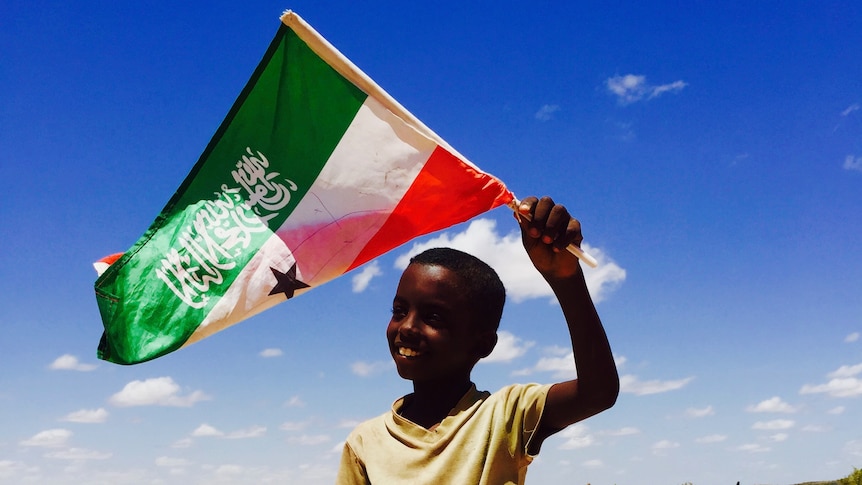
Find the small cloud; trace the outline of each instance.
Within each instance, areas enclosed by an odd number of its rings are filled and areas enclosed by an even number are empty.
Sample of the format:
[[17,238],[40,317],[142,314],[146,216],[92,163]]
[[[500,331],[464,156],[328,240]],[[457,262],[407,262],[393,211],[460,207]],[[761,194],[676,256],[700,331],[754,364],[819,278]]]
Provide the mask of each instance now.
[[392,362],[388,361],[366,362],[362,361],[358,361],[351,364],[351,371],[356,375],[362,377],[368,377],[386,371],[392,367]]
[[610,436],[627,436],[641,433],[639,429],[634,427],[624,427],[617,430],[613,430],[605,431],[603,434]]
[[137,380],[130,382],[119,392],[110,397],[109,402],[113,405],[120,407],[145,406],[153,406],[190,407],[198,402],[211,398],[201,391],[194,391],[186,395],[180,395],[180,386],[174,382],[171,377],[160,377],[148,379],[143,381]]
[[196,437],[207,437],[222,436],[225,434],[207,423],[202,424],[192,432],[191,436]]
[[285,402],[284,406],[287,407],[295,408],[299,407],[303,407],[306,405],[304,401],[298,396],[292,396],[289,400]]
[[192,464],[189,460],[181,458],[176,458],[161,456],[163,457],[158,457],[155,461],[156,466],[161,467],[175,468],[188,466]]
[[322,444],[326,443],[330,441],[330,437],[327,435],[304,435],[297,437],[292,437],[288,439],[289,442],[299,444],[305,446],[313,446]]
[[756,413],[761,413],[765,412],[772,413],[795,413],[797,409],[780,399],[782,398],[776,396],[763,401],[755,405],[751,405],[746,408],[746,411]]
[[631,375],[624,375],[620,377],[620,392],[631,393],[639,396],[666,392],[681,389],[694,379],[694,377],[690,377],[682,379],[665,381],[656,380],[646,381],[640,381],[637,376]]
[[234,431],[224,436],[227,439],[241,439],[256,438],[264,436],[266,434],[267,428],[262,426],[252,426],[252,427],[245,429]]
[[556,348],[550,348],[545,351],[551,355],[540,358],[538,362],[532,367],[516,371],[514,375],[529,375],[536,372],[551,372],[553,377],[559,379],[573,379],[577,377],[573,351],[569,350],[566,354],[559,355]]
[[685,414],[687,417],[694,418],[699,418],[714,415],[715,413],[713,408],[711,405],[704,408],[690,408],[686,409]]
[[706,444],[722,442],[728,439],[726,435],[717,434],[708,435],[694,439],[696,443]]
[[681,80],[675,81],[671,83],[659,85],[652,85],[646,82],[646,76],[640,75],[627,74],[622,76],[617,75],[606,80],[606,86],[609,92],[617,97],[619,105],[627,105],[639,101],[652,99],[660,96],[665,93],[672,92],[677,92],[685,88],[688,84]]
[[650,446],[654,454],[658,455],[662,455],[668,450],[677,448],[681,445],[677,442],[675,442],[668,440],[661,440]]
[[561,109],[559,105],[552,105],[546,104],[541,107],[535,114],[535,119],[545,122],[550,120],[553,118],[553,114],[557,112]]
[[862,441],[858,440],[851,440],[846,443],[844,447],[844,452],[853,456],[862,457]]
[[49,448],[65,446],[66,442],[73,434],[70,430],[59,428],[42,431],[28,439],[20,442],[21,446],[38,447],[45,447]]
[[736,450],[745,452],[756,453],[767,452],[771,450],[771,448],[762,445],[760,444],[752,443],[750,444],[744,444],[737,447]]
[[830,380],[824,384],[816,385],[804,385],[800,390],[800,394],[809,394],[824,393],[834,397],[850,397],[862,395],[862,379],[854,377],[862,371],[862,364],[858,364],[851,366],[843,366],[827,375]]
[[855,157],[852,155],[847,155],[844,161],[843,166],[845,170],[857,171],[862,172],[862,157]]
[[185,438],[178,440],[171,445],[171,448],[180,449],[190,448],[194,441],[190,438]]
[[479,361],[486,363],[502,363],[509,362],[525,354],[528,349],[532,347],[535,343],[531,341],[525,341],[509,332],[504,330],[498,332],[498,341],[492,353],[487,357]]
[[111,457],[113,453],[107,452],[101,452],[79,448],[68,448],[68,449],[47,453],[45,456],[49,458],[78,461],[87,460],[103,460]]
[[97,365],[93,364],[86,364],[78,362],[78,358],[70,354],[64,354],[53,361],[49,368],[53,370],[70,370],[86,372],[96,369]]
[[373,278],[382,275],[383,273],[377,260],[375,260],[366,265],[356,274],[352,277],[352,291],[355,293],[361,293],[366,290]]
[[309,422],[305,421],[288,421],[279,426],[279,430],[290,432],[296,431],[300,431],[308,427]]
[[792,428],[795,424],[794,420],[776,419],[777,420],[765,421],[760,421],[756,422],[752,425],[752,429],[759,430],[783,430]]
[[278,357],[283,355],[283,350],[276,348],[269,348],[262,350],[259,354],[261,357],[268,358]]
[[858,332],[853,332],[845,337],[844,340],[845,343],[852,343],[858,341],[860,337],[860,333]]
[[337,428],[353,429],[354,428],[360,424],[361,422],[357,420],[345,419],[343,420],[342,420],[338,423]]
[[591,459],[593,460],[588,460],[582,463],[582,466],[586,468],[600,468],[604,466],[604,464],[601,460],[597,459]]
[[860,105],[858,103],[854,103],[844,110],[841,114],[842,117],[845,117],[856,111],[860,109]]
[[595,437],[589,432],[589,428],[585,425],[581,423],[577,423],[567,428],[558,434],[566,440],[558,447],[565,450],[585,448],[595,444]]
[[843,414],[846,409],[844,406],[837,406],[827,411],[828,414],[837,415]]
[[774,442],[782,442],[787,440],[789,436],[787,433],[778,433],[768,437],[768,440]]
[[109,413],[103,408],[96,409],[84,409],[70,413],[61,419],[61,421],[84,423],[102,423],[106,421]]
[[807,425],[801,428],[801,430],[805,432],[824,432],[829,431],[832,429],[831,428],[823,426],[817,425]]

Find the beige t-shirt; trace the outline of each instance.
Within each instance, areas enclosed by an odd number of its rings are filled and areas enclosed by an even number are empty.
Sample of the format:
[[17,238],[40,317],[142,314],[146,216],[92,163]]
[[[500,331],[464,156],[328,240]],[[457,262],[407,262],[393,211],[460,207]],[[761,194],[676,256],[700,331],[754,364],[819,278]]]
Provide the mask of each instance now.
[[467,484],[495,485],[524,483],[527,466],[534,459],[527,451],[533,433],[538,427],[550,385],[529,384],[508,386],[493,394],[477,391],[474,385],[436,428],[428,430],[402,417],[398,413],[404,401],[404,397],[394,403],[391,411],[361,424],[350,433],[344,447],[337,484],[418,485]]

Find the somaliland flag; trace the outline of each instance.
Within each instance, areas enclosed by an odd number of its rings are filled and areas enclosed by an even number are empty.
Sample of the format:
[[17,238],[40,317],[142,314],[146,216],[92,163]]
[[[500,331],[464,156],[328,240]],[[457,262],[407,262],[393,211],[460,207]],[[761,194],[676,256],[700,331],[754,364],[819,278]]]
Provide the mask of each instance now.
[[471,164],[394,100],[293,12],[288,11],[281,17],[282,23],[263,59],[188,176],[145,234],[121,258],[105,260],[94,288],[105,331],[97,349],[100,358],[124,365],[150,360],[190,344],[334,278],[418,236],[462,222],[515,199],[502,182]]

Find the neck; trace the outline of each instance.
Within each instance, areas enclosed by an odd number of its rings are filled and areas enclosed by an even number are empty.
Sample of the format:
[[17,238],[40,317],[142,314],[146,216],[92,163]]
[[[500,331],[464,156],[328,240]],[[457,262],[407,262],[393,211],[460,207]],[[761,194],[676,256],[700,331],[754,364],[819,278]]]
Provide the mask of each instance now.
[[413,422],[428,429],[433,429],[444,419],[472,386],[472,382],[468,378],[455,384],[450,382],[445,384],[414,381],[414,392],[405,401],[399,414]]

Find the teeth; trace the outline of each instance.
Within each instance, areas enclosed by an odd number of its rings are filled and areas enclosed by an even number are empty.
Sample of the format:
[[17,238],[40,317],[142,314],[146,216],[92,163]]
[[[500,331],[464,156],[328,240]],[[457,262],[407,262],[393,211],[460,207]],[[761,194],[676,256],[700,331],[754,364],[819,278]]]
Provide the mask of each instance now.
[[412,349],[407,348],[403,347],[399,347],[398,351],[401,356],[410,357],[415,357],[419,355],[420,355],[420,353]]

